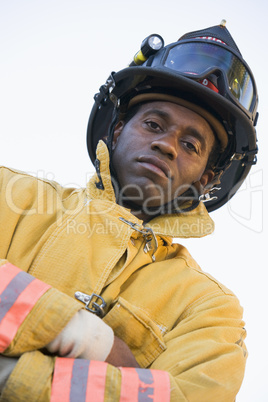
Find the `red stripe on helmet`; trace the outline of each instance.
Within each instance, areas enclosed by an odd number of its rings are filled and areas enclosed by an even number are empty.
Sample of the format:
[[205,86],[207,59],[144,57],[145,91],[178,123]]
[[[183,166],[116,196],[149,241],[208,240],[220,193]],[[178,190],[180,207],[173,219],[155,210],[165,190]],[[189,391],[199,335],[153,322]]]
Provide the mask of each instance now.
[[206,79],[204,79],[198,82],[200,83],[204,86],[211,89],[216,92],[219,93],[219,91],[217,87],[209,80],[205,78]]
[[200,37],[196,37],[193,39],[199,39],[210,40],[216,42],[221,43],[225,45],[227,44],[223,41],[217,38],[209,36],[202,36]]

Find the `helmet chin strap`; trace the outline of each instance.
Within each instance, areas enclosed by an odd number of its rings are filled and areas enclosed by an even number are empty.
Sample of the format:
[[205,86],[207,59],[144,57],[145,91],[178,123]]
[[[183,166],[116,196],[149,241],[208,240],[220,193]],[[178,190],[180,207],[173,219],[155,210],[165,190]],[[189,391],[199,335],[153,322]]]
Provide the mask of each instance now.
[[[132,201],[126,198],[124,200],[124,206],[125,206],[133,211],[138,211],[147,215],[154,217],[159,215],[172,214],[176,214],[188,212],[196,208],[199,204],[199,197],[194,197],[191,189],[188,189],[178,198],[167,203],[159,206],[153,207],[146,207],[146,210],[143,206],[139,205]],[[191,203],[189,206],[189,201]]]
[[114,131],[115,127],[118,121],[118,119],[119,111],[115,108],[114,107],[112,118],[111,125],[110,123],[109,129],[107,141],[107,145],[109,153],[110,163],[110,170],[113,177],[118,181],[117,178],[115,171],[112,166],[112,162],[111,164],[112,158],[113,145]]

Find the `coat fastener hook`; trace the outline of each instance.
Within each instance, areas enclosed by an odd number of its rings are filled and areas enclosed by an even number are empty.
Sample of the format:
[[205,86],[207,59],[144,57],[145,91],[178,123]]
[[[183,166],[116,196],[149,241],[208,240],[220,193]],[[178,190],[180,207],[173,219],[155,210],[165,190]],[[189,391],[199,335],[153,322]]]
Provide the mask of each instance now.
[[99,295],[93,293],[90,295],[77,291],[74,296],[78,300],[85,304],[85,309],[95,314],[101,318],[104,316],[105,312],[104,311],[105,306],[106,308],[106,303],[103,298]]
[[147,227],[143,227],[135,223],[128,221],[125,219],[121,217],[118,219],[127,224],[133,229],[137,231],[142,234],[145,240],[144,252],[146,253],[151,250],[153,250],[152,257],[153,263],[155,260],[155,252],[157,251],[158,245],[157,239],[152,229]]

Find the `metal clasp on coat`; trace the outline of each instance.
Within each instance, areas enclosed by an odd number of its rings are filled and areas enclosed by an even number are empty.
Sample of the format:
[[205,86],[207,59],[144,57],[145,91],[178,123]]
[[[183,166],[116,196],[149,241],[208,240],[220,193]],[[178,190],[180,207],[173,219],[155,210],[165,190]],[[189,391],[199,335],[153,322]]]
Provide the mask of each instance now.
[[153,262],[155,261],[155,257],[154,255],[157,250],[158,246],[157,238],[156,237],[152,229],[151,228],[147,228],[141,227],[136,223],[131,222],[121,217],[118,219],[127,224],[133,229],[137,231],[142,234],[145,239],[144,253],[145,252],[146,253],[151,250],[153,250],[152,257]]
[[94,293],[90,295],[78,291],[76,292],[75,293],[75,298],[85,304],[85,308],[89,311],[93,313],[102,318],[105,314],[104,309],[106,307],[106,303],[102,297]]

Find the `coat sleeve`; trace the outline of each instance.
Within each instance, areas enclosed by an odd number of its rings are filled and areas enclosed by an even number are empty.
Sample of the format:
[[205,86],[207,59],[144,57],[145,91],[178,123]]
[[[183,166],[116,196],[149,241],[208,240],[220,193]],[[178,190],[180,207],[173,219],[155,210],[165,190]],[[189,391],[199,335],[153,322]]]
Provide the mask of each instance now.
[[21,356],[10,374],[1,396],[1,400],[8,401],[25,401],[29,400],[56,401],[83,401],[94,395],[95,400],[119,401],[129,397],[129,387],[132,386],[131,401],[138,401],[141,395],[156,396],[159,400],[168,401],[170,392],[169,383],[169,376],[167,372],[155,370],[127,368],[117,368],[106,363],[81,359],[57,358],[45,355],[40,350],[60,332],[75,313],[81,308],[81,304],[69,297],[6,261],[2,260],[0,264],[0,352],[6,356]]
[[166,349],[153,363],[151,367],[169,371],[171,382],[171,401],[214,401],[231,402],[235,400],[243,380],[247,355],[247,351],[244,342],[246,335],[242,318],[242,309],[237,298],[233,295],[218,292],[208,295],[197,301],[187,309],[179,319],[177,325],[168,333],[164,337]]
[[19,356],[24,353],[42,348],[57,336],[78,310],[82,308],[81,303],[38,279],[28,273],[29,268],[42,248],[50,232],[50,227],[56,222],[62,208],[63,190],[59,185],[37,179],[26,174],[6,168],[0,168],[0,293],[0,353],[9,356]]
[[76,312],[82,308],[81,304],[72,298],[25,272],[5,260],[0,260],[0,353],[9,356],[19,356],[26,352],[42,348],[55,338],[67,324]]
[[[168,372],[145,369],[123,368],[117,368],[106,363],[81,359],[59,358],[49,356],[41,352],[42,348],[60,332],[74,314],[81,308],[81,304],[69,297],[2,259],[0,269],[0,298],[0,342],[1,354],[8,356],[21,356],[8,378],[1,397],[2,401],[26,401],[30,400],[55,401],[82,401],[87,400],[94,395],[95,400],[115,401],[124,400],[138,401],[141,396],[148,395],[148,399],[154,395],[162,401],[168,401],[170,392]],[[132,388],[131,399],[124,399],[129,397],[129,386]]]
[[166,402],[170,401],[170,382],[168,373],[164,371],[123,367],[117,368],[104,362],[77,359],[53,357],[47,356],[38,351],[34,351],[23,354],[18,361],[8,380],[1,396],[1,401],[13,402],[35,400],[57,402],[74,401],[72,402],[95,401],[115,402],[119,401],[132,402],[144,401]]

